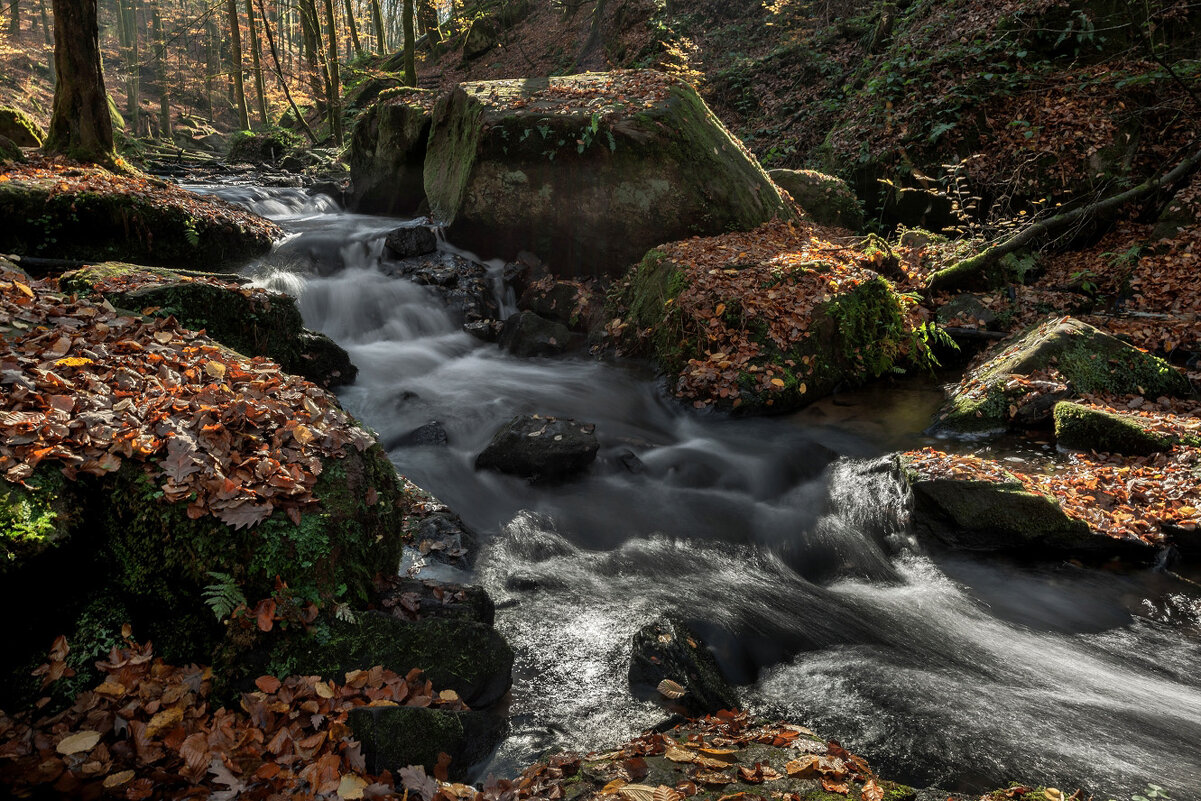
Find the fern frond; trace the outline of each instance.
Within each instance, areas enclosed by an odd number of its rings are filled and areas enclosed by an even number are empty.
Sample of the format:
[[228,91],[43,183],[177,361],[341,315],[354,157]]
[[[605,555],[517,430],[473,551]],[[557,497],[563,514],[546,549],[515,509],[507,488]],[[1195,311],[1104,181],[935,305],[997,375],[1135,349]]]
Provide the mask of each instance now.
[[202,593],[206,602],[213,611],[219,621],[227,618],[239,607],[247,604],[247,599],[235,580],[231,575],[215,571],[208,571],[208,575],[214,579],[214,583],[207,585]]

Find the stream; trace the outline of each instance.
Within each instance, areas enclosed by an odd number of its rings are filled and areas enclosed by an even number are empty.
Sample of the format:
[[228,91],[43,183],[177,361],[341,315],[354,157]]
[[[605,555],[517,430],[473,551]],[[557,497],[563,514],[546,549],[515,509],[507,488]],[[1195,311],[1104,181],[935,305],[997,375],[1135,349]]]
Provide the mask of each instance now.
[[[903,382],[828,399],[792,416],[744,420],[691,412],[672,400],[647,364],[590,359],[519,359],[465,334],[433,291],[379,271],[384,235],[404,221],[345,213],[331,199],[294,189],[202,187],[277,221],[291,234],[270,257],[245,269],[259,284],[296,295],[306,324],[335,338],[360,369],[357,382],[337,393],[347,409],[376,430],[385,444],[434,419],[448,432],[448,447],[394,447],[389,454],[400,471],[455,510],[483,540],[473,576],[442,567],[438,577],[482,584],[498,603],[497,626],[517,652],[510,711],[512,732],[482,771],[510,776],[551,748],[588,750],[609,747],[664,719],[661,707],[631,697],[626,679],[631,635],[663,613],[679,613],[705,638],[752,711],[806,724],[866,757],[885,778],[961,791],[982,791],[1020,779],[1123,801],[1152,783],[1164,786],[1174,801],[1201,800],[1201,594],[1195,585],[1157,570],[1119,571],[1014,564],[997,558],[928,552],[906,532],[905,499],[892,481],[863,467],[893,449],[926,444],[919,433],[941,395],[932,381]],[[474,459],[504,422],[526,411],[595,423],[602,450],[581,479],[555,486],[533,486],[517,478],[473,469]]]

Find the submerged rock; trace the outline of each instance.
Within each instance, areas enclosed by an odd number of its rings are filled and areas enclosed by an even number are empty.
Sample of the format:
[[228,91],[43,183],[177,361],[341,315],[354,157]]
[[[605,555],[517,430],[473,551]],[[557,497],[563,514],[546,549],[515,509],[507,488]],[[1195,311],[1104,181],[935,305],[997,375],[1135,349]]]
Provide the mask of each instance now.
[[388,442],[386,446],[388,450],[401,447],[439,447],[448,445],[448,436],[445,428],[440,422],[435,420],[422,425]]
[[652,70],[463,83],[435,107],[425,167],[425,187],[434,219],[448,225],[447,239],[482,256],[512,259],[522,249],[537,253],[560,276],[616,276],[661,241],[734,229],[748,230],[774,217],[792,215],[775,185],[686,83]]
[[546,319],[531,311],[522,311],[514,314],[504,321],[498,339],[499,345],[518,357],[557,356],[579,347],[583,344],[582,338],[560,322]]
[[219,342],[247,356],[266,356],[277,362],[285,371],[302,376],[322,386],[332,387],[352,383],[358,371],[345,351],[326,335],[305,329],[294,298],[279,292],[242,286],[225,281],[221,275],[187,275],[161,268],[150,268],[115,262],[107,262],[65,274],[59,280],[64,291],[87,295],[95,292],[116,307],[136,311],[151,308],[157,316],[173,315],[183,326],[196,330],[202,329]]
[[997,345],[988,360],[971,370],[957,386],[929,429],[930,433],[996,433],[1014,424],[1029,426],[1049,423],[1055,403],[1083,392],[1187,397],[1193,394],[1188,379],[1168,363],[1090,325],[1070,317],[1052,318]]
[[780,187],[789,193],[802,209],[807,217],[820,224],[840,227],[856,231],[863,227],[864,220],[860,201],[846,182],[836,177],[811,170],[772,169],[768,171],[769,177]]
[[[726,678],[712,654],[696,634],[682,621],[672,617],[665,617],[640,629],[633,637],[628,675],[631,688],[638,697],[656,698],[681,707],[691,717],[741,708],[738,694]],[[684,694],[677,699],[662,695],[657,689],[665,679],[684,687]]]
[[518,415],[499,430],[485,449],[474,462],[477,469],[490,469],[521,476],[535,480],[557,480],[569,477],[587,468],[595,459],[599,446],[594,425],[571,420],[533,415]]
[[379,100],[360,117],[352,134],[348,159],[351,173],[352,187],[349,203],[351,209],[363,213],[406,215],[415,212],[425,199],[424,166],[435,94],[422,89],[402,88],[381,91]]

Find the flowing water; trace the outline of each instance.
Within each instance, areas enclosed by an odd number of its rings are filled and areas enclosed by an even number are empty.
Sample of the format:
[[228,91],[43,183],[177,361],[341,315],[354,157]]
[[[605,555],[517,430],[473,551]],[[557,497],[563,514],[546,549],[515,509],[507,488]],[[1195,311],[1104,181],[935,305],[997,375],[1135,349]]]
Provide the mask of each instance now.
[[[949,789],[984,790],[1018,778],[1068,788],[1083,784],[1101,799],[1125,799],[1150,783],[1165,786],[1175,801],[1201,799],[1201,595],[1195,585],[1161,571],[1108,572],[1061,565],[1030,567],[995,559],[928,553],[906,533],[905,497],[874,458],[913,443],[938,396],[935,388],[915,383],[866,391],[784,418],[740,420],[691,413],[671,401],[646,365],[578,359],[518,359],[463,333],[432,291],[378,271],[383,235],[400,221],[341,213],[330,201],[295,190],[238,188],[211,190],[279,221],[293,235],[268,259],[247,269],[260,283],[298,296],[306,324],[338,340],[361,370],[356,384],[338,392],[345,406],[390,441],[433,419],[446,427],[449,447],[394,447],[389,453],[400,470],[456,510],[483,540],[474,577],[499,602],[498,625],[518,653],[511,707],[512,732],[486,769],[509,774],[550,748],[601,749],[663,719],[660,707],[630,697],[626,677],[630,637],[664,612],[678,613],[695,625],[752,710],[805,723],[868,757],[884,776]],[[584,478],[557,486],[533,486],[512,477],[473,470],[473,459],[503,422],[525,411],[595,422],[602,450]]]

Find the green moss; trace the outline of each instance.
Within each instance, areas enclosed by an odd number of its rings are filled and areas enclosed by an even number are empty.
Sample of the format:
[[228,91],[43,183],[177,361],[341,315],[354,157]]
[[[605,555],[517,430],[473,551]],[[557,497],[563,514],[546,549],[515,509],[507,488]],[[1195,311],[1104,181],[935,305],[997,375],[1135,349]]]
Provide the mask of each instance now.
[[31,116],[20,110],[12,107],[0,107],[0,135],[9,139],[19,147],[41,147],[46,134]]
[[298,135],[285,128],[271,128],[266,130],[252,131],[237,131],[231,137],[227,158],[232,163],[258,163],[275,164],[301,146],[302,142]]
[[1146,455],[1167,450],[1172,446],[1172,439],[1148,430],[1134,419],[1069,402],[1061,402],[1055,405],[1053,412],[1056,439],[1059,445],[1067,448],[1133,455]]
[[66,480],[57,470],[42,467],[21,486],[0,479],[0,576],[9,571],[20,568],[26,560],[42,554],[66,541],[74,524],[78,522],[78,510],[75,506],[74,494],[67,486]]

